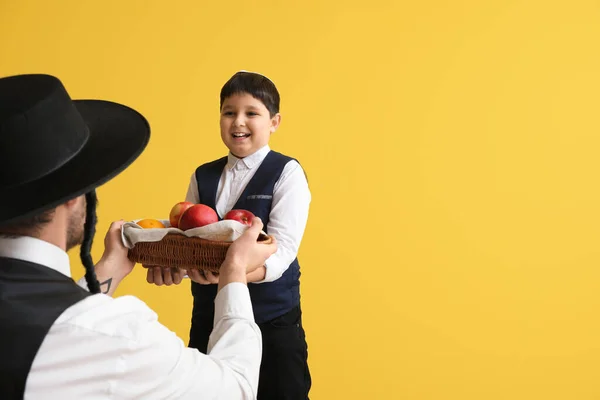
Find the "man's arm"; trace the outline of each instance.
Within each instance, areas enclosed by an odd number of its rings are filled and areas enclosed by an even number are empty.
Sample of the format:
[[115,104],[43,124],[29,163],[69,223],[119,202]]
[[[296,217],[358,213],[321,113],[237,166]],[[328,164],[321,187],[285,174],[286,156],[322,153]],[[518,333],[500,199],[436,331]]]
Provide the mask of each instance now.
[[239,282],[231,282],[218,292],[215,301],[215,327],[211,335],[208,355],[186,347],[183,341],[158,321],[157,315],[140,300],[131,296],[124,296],[114,299],[104,296],[91,296],[66,310],[51,328],[34,361],[28,382],[28,396],[43,398],[50,388],[54,393],[63,393],[63,398],[80,398],[83,392],[92,397],[101,397],[143,399],[150,398],[191,400],[200,398],[223,399],[256,399],[262,349],[261,333],[254,321],[251,302],[247,286]]
[[[112,223],[109,228],[104,240],[105,250],[101,258],[95,266],[95,270],[97,278],[100,284],[100,289],[102,293],[112,296],[120,283],[132,270],[135,264],[127,258],[128,249],[122,244],[121,237],[121,228],[125,221],[121,220]],[[76,283],[80,286],[88,290],[87,283],[84,276]]]
[[255,270],[257,265],[263,264],[267,258],[276,252],[276,241],[269,245],[258,243],[257,239],[263,227],[259,218],[255,218],[250,226],[229,248],[225,260],[220,269],[220,276],[215,304],[215,325],[208,344],[208,357],[201,357],[201,353],[186,348],[169,371],[176,376],[184,375],[186,379],[173,387],[180,389],[179,393],[164,393],[177,398],[186,398],[199,395],[209,398],[255,398],[258,388],[258,380],[262,350],[261,332],[254,321],[252,306],[248,289],[246,285],[246,274]]
[[124,371],[115,388],[115,393],[123,398],[161,398],[194,399],[202,398],[229,399],[255,399],[257,394],[262,348],[261,332],[254,321],[249,293],[246,285],[239,282],[231,282],[219,291],[215,300],[215,326],[210,338],[208,354],[203,354],[195,349],[187,348],[180,339],[157,321],[147,324],[140,333],[141,341],[130,345],[123,355]]
[[[157,321],[155,314],[148,309],[132,310],[117,305],[105,312],[116,320],[106,317],[102,320],[116,327],[101,325],[109,332],[124,332],[135,340],[112,340],[113,345],[106,345],[108,351],[102,356],[118,359],[118,373],[111,372],[119,378],[110,390],[125,398],[142,398],[146,397],[190,399],[199,397],[233,399],[256,399],[262,349],[261,333],[254,320],[252,306],[245,276],[278,250],[276,241],[268,245],[256,242],[264,224],[256,217],[251,226],[229,247],[226,258],[221,267],[220,281],[215,302],[215,322],[213,332],[210,336],[207,355],[185,347],[180,339]],[[111,247],[110,256],[104,257],[104,267],[123,265],[128,268],[116,255],[127,256]],[[131,299],[121,297],[113,303],[124,304]],[[113,275],[121,276],[124,272],[112,269]],[[108,240],[116,240],[109,229]],[[151,314],[152,318],[142,318],[144,314]],[[103,345],[96,343],[95,348],[99,350]],[[86,321],[83,317],[77,321]]]

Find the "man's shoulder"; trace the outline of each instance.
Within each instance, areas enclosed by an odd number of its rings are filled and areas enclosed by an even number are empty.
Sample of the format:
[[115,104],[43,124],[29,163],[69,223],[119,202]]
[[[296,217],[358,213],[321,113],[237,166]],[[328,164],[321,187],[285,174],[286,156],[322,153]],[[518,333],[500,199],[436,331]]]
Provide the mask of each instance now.
[[53,326],[55,333],[66,332],[73,334],[81,333],[87,335],[96,335],[118,337],[118,338],[137,341],[144,332],[144,327],[156,322],[158,318],[156,313],[137,297],[127,295],[115,298],[101,294],[89,296],[73,305],[62,313]]

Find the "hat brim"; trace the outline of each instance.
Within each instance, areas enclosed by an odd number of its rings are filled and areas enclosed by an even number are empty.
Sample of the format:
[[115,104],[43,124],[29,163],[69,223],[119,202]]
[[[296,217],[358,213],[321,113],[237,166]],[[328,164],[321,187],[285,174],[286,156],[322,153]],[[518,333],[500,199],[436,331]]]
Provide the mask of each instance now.
[[57,170],[39,179],[20,186],[5,189],[0,197],[0,225],[32,216],[55,207],[71,199],[84,194],[102,185],[116,176],[129,166],[142,152],[149,142],[150,128],[146,119],[136,111],[124,105],[102,100],[73,100],[89,129],[90,133],[89,139],[78,154]]

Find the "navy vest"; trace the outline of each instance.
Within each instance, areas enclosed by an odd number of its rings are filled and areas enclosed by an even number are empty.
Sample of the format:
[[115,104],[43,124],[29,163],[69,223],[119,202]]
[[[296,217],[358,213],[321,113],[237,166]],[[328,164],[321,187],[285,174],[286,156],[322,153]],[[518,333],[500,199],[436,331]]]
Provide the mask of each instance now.
[[27,377],[34,359],[46,335],[54,322],[67,308],[90,295],[90,293],[80,287],[72,280],[59,272],[45,266],[15,259],[0,257],[0,399],[11,400],[23,399]]
[[[251,282],[248,286],[253,306],[255,321],[261,323],[271,320],[286,313],[300,303],[300,293],[299,289],[300,267],[296,258],[281,277],[273,282],[255,284]],[[264,226],[263,230],[268,233],[267,226],[271,209],[274,186],[279,179],[286,164],[293,159],[274,151],[270,151],[242,193],[233,208],[249,210],[263,221]],[[216,209],[216,197],[219,180],[227,163],[227,156],[217,160],[198,167],[195,175],[198,183],[199,197],[199,202]],[[214,313],[214,301],[217,290],[217,284],[203,285],[192,282],[192,294],[194,298],[194,315],[199,316]]]

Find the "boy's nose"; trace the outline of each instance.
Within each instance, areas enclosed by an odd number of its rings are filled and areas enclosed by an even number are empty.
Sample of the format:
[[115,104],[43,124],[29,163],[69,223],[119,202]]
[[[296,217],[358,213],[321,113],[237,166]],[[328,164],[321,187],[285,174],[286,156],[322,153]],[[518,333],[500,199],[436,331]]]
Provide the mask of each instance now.
[[245,119],[244,117],[240,115],[241,116],[237,116],[234,121],[235,126],[244,126],[245,124]]

